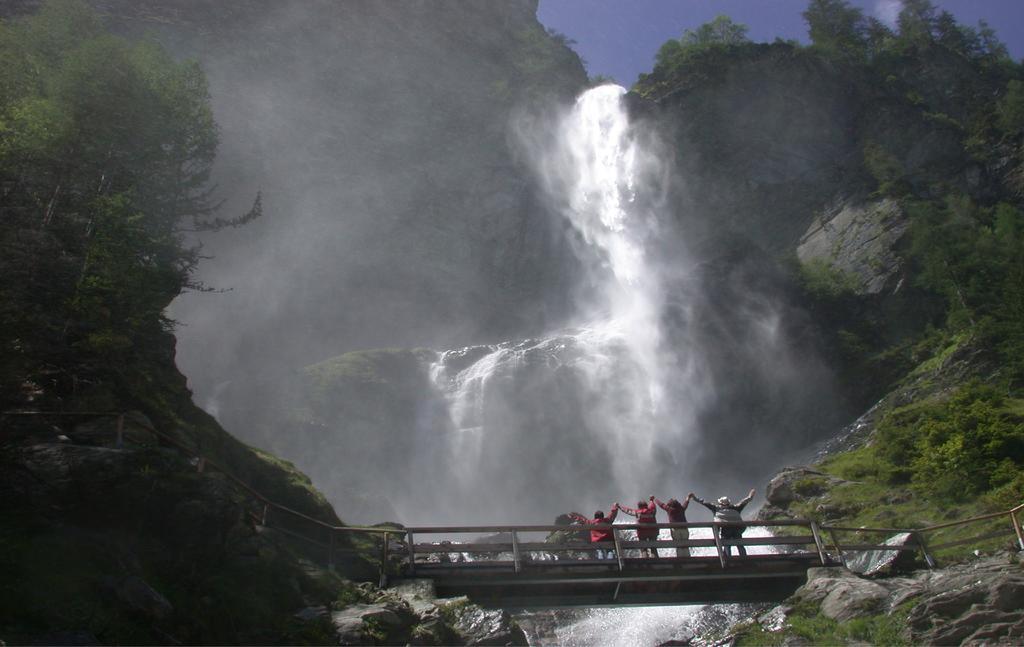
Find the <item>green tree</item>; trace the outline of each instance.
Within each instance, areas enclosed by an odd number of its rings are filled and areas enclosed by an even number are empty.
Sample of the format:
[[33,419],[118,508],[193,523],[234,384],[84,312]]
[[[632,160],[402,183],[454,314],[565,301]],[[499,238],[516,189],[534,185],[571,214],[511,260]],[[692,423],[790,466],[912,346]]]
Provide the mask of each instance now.
[[812,0],[802,15],[809,27],[809,36],[814,45],[829,51],[850,54],[863,54],[866,45],[864,16],[860,9],[852,6],[845,0]]
[[106,33],[96,15],[78,0],[50,0],[33,16],[0,27],[0,233],[0,293],[5,307],[0,310],[0,355],[7,354],[2,380],[22,381],[41,364],[64,366],[84,362],[101,371],[124,363],[170,326],[162,310],[190,281],[199,253],[185,242],[185,231],[239,224],[259,214],[259,200],[251,213],[233,221],[215,218],[208,183],[218,141],[205,78],[196,62],[177,62],[155,44],[129,42]]
[[670,39],[661,46],[655,56],[655,75],[677,74],[697,57],[704,55],[712,56],[724,49],[751,43],[746,35],[748,30],[747,26],[733,22],[729,16],[719,15],[713,20],[694,29],[686,29],[680,39]]
[[903,0],[902,7],[897,20],[900,39],[905,42],[919,46],[929,44],[934,41],[938,20],[937,9],[930,0]]
[[736,23],[727,15],[718,15],[712,21],[703,24],[692,30],[688,29],[683,32],[680,42],[683,48],[694,47],[704,47],[716,45],[737,45],[749,42],[747,37],[748,27],[742,24]]

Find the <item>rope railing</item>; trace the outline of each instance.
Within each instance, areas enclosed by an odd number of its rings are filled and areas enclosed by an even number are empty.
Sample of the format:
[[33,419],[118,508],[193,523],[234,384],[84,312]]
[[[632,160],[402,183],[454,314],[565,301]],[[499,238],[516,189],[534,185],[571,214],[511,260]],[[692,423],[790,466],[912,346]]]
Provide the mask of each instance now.
[[[134,418],[130,423],[151,433],[183,453],[196,460],[196,471],[200,473],[213,469],[221,473],[229,480],[262,504],[261,515],[249,514],[251,520],[264,526],[268,526],[268,511],[274,510],[315,525],[325,530],[329,538],[325,545],[312,538],[279,526],[274,526],[275,530],[310,543],[326,548],[328,568],[334,570],[336,553],[359,553],[359,550],[346,550],[335,547],[335,534],[341,532],[384,536],[381,562],[381,584],[385,583],[389,534],[404,534],[404,529],[335,525],[316,518],[274,501],[257,490],[222,465],[151,425]],[[0,411],[0,417],[94,418],[109,417],[117,419],[115,431],[115,446],[121,449],[124,445],[124,430],[127,413],[115,411]]]
[[[611,530],[615,558],[609,561],[620,571],[626,567],[626,550],[653,550],[656,556],[659,549],[688,550],[695,548],[715,548],[715,555],[722,568],[726,567],[733,546],[770,546],[792,551],[807,548],[823,566],[834,563],[823,537],[827,534],[838,561],[845,564],[844,552],[920,551],[930,568],[936,566],[931,551],[1016,533],[1019,548],[1024,551],[1024,534],[1019,516],[1024,510],[1024,503],[1009,510],[918,528],[875,528],[820,525],[813,521],[800,519],[730,523],[717,522],[595,525],[529,525],[384,528],[332,524],[273,501],[218,463],[150,424],[134,419],[130,423],[147,431],[194,459],[199,473],[213,468],[263,505],[260,515],[250,512],[250,518],[260,525],[269,526],[268,512],[274,510],[315,525],[328,534],[326,543],[278,525],[275,530],[325,549],[327,566],[333,570],[337,553],[361,553],[357,550],[336,547],[337,533],[363,534],[382,537],[378,565],[381,587],[386,586],[392,554],[400,558],[407,574],[411,575],[433,555],[464,553],[498,556],[503,553],[512,553],[511,566],[518,574],[534,553],[561,554],[608,552],[609,547],[585,541],[541,542],[522,541],[522,533],[587,533],[594,528]],[[978,523],[1009,516],[1012,528],[927,547],[923,535],[945,529]],[[0,411],[2,417],[38,416],[43,417],[116,417],[116,447],[123,447],[126,412],[106,411],[51,412],[41,411]],[[634,540],[621,537],[621,531],[711,528],[711,537],[682,540]],[[806,527],[808,535],[728,538],[722,536],[722,528],[783,527]],[[867,533],[909,533],[915,540],[905,545],[840,542],[838,534],[844,532]],[[462,533],[508,535],[508,541],[463,543],[429,542],[416,543],[416,537],[424,535],[453,535]],[[584,560],[588,563],[610,564],[608,560]],[[767,559],[774,556],[760,554],[752,557]],[[655,560],[679,559],[678,552],[675,558],[647,558]],[[404,540],[392,541],[400,535]]]

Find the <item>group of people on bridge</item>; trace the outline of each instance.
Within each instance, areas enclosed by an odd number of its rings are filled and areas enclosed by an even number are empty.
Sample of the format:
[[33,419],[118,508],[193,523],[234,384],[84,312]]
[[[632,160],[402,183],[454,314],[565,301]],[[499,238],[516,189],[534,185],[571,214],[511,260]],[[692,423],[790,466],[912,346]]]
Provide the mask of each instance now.
[[[724,525],[720,527],[720,536],[723,542],[740,539],[746,527],[742,523],[741,511],[755,496],[755,489],[751,489],[747,497],[734,504],[726,495],[718,498],[716,502],[709,502],[690,492],[682,503],[673,497],[664,502],[651,495],[647,501],[639,501],[636,508],[626,507],[617,502],[613,504],[608,515],[598,509],[591,518],[572,511],[568,516],[575,521],[592,527],[590,531],[590,543],[594,544],[597,559],[615,559],[615,546],[612,525],[620,511],[637,519],[637,540],[642,541],[656,541],[660,530],[655,527],[646,528],[642,526],[657,524],[657,511],[659,507],[667,513],[669,523],[687,523],[686,511],[691,501],[696,501],[713,513],[715,522],[734,525]],[[673,542],[684,542],[689,540],[689,528],[670,528]],[[690,556],[689,547],[676,546],[676,558],[686,558]],[[641,548],[641,555],[647,557],[657,557],[657,551],[652,547]],[[742,544],[730,544],[736,547],[740,556],[746,556],[746,550]],[[731,546],[726,544],[726,554],[731,555]]]

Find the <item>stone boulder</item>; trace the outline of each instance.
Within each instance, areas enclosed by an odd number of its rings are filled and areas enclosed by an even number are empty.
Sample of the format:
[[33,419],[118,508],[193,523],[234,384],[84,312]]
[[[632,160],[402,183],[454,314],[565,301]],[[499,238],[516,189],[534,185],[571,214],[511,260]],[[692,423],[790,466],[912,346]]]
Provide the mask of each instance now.
[[838,582],[835,586],[830,589],[821,602],[820,608],[822,615],[841,622],[865,615],[877,613],[884,608],[884,604],[889,596],[889,591],[884,587],[873,582],[856,578],[850,578]]
[[402,582],[389,590],[406,602],[415,613],[422,615],[427,614],[435,610],[436,593],[433,580],[427,579],[416,579]]
[[765,492],[765,498],[770,505],[784,509],[795,501],[802,501],[825,494],[833,487],[846,482],[842,480],[805,467],[790,467],[782,469],[769,483]]
[[977,644],[1024,644],[1024,572],[1018,567],[1001,573],[987,573],[982,570],[974,570],[935,577],[933,585],[942,591],[926,598],[911,611],[908,620],[908,630],[914,642],[938,645]]
[[[919,565],[918,551],[852,551],[845,554],[846,565],[850,570],[867,577],[911,571]],[[883,544],[897,547],[912,546],[917,544],[916,540],[911,533],[900,533],[887,539]]]
[[331,618],[339,644],[344,645],[361,645],[370,642],[391,641],[387,640],[400,633],[410,633],[414,622],[399,610],[388,604],[356,604],[331,613]]

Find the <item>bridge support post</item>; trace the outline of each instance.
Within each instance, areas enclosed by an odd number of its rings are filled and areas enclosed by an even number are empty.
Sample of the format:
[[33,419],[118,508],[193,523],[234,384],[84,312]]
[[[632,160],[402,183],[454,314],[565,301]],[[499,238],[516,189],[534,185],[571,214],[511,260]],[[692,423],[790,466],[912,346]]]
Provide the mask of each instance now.
[[1013,526],[1016,533],[1020,550],[1024,551],[1024,532],[1022,529],[1021,523],[1016,514],[1015,510],[1011,510],[1010,515]]
[[[386,588],[388,578],[387,573],[389,554],[390,533],[385,532],[382,536],[382,552],[380,569],[379,588],[383,589]],[[332,546],[333,544],[333,533],[332,535]]]
[[726,569],[726,560],[720,533],[720,527],[716,524],[712,524],[712,531],[721,567]]
[[839,542],[835,531],[830,528],[829,532],[832,542],[837,554],[837,557],[842,565],[847,568],[845,557]]
[[913,535],[930,570],[936,568],[936,562],[929,553],[923,537],[920,532],[914,532]]
[[615,548],[619,571],[624,570],[624,556],[618,533],[613,527],[612,529],[612,535]]
[[415,575],[415,549],[414,536],[411,531],[407,531],[406,535],[407,539],[408,553],[408,572],[410,576]]
[[511,535],[514,563],[514,569],[517,574],[521,571],[521,559],[517,534],[517,530],[512,530]]
[[816,545],[819,556],[822,566],[827,566],[827,559],[824,548],[823,542],[821,538],[819,528],[816,522],[812,521],[810,523],[810,527],[814,541]]

